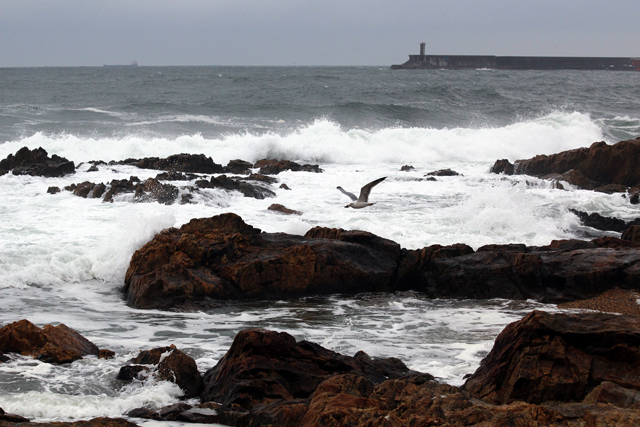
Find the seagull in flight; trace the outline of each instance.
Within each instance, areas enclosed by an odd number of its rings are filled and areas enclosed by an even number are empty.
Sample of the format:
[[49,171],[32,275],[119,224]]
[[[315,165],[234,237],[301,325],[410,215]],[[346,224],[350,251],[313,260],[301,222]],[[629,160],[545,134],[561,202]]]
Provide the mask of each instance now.
[[368,202],[369,195],[373,187],[383,181],[387,177],[382,177],[371,182],[362,187],[360,193],[359,197],[357,197],[352,193],[348,192],[338,185],[337,189],[352,199],[353,202],[345,206],[345,208],[351,207],[357,209],[363,208],[375,204]]

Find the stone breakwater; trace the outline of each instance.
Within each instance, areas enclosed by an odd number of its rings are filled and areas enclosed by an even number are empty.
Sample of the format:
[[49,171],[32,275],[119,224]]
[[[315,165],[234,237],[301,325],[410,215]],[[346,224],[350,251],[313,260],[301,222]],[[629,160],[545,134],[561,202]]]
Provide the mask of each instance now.
[[[255,329],[244,330],[238,333],[226,354],[212,367],[201,373],[192,359],[172,345],[142,352],[118,373],[118,381],[126,382],[152,375],[159,379],[176,383],[184,392],[184,398],[199,398],[200,404],[182,402],[156,410],[140,408],[128,412],[125,417],[188,423],[219,423],[232,426],[295,426],[299,427],[350,426],[574,426],[596,425],[637,426],[640,422],[640,317],[599,313],[557,314],[533,311],[522,319],[507,326],[496,339],[494,347],[461,388],[440,383],[429,374],[411,371],[397,358],[373,358],[361,351],[352,356],[341,355],[309,341],[297,341],[287,333]],[[73,423],[41,423],[28,425],[68,427],[134,426],[133,422],[120,418],[97,418]],[[28,341],[34,338],[24,333],[24,320],[1,328],[17,340]],[[5,413],[0,408],[0,426],[21,426],[29,421],[19,416]],[[6,352],[7,339],[0,339],[0,353]]]

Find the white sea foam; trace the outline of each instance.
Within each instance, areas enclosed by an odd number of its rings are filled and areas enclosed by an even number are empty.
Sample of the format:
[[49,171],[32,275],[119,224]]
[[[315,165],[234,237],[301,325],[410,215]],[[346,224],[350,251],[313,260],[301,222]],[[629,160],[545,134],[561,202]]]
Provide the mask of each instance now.
[[259,135],[244,133],[233,134],[217,139],[208,139],[199,134],[182,136],[172,139],[131,135],[117,138],[81,138],[68,134],[51,136],[40,133],[0,145],[0,159],[25,146],[32,148],[42,147],[52,154],[57,154],[79,163],[94,160],[110,161],[153,156],[164,157],[179,153],[206,154],[222,165],[234,159],[254,161],[264,158],[273,158],[309,161],[323,163],[349,164],[456,162],[492,162],[500,158],[518,159],[531,157],[538,154],[548,154],[589,145],[604,138],[601,129],[586,114],[557,112],[537,119],[520,122],[504,127],[475,129],[467,128],[440,129],[430,128],[388,128],[376,131],[361,129],[343,130],[334,122],[323,119],[284,134],[270,132]]

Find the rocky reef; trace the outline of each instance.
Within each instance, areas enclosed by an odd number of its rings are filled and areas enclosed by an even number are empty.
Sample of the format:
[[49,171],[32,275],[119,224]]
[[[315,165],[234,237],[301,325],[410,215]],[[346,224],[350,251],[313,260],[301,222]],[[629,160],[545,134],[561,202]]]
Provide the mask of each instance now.
[[540,155],[524,160],[517,160],[512,164],[507,159],[497,160],[490,172],[496,173],[528,175],[546,179],[552,179],[558,182],[564,181],[579,188],[610,193],[615,192],[623,192],[640,186],[640,138],[632,140],[623,141],[610,145],[603,141],[594,143],[590,147],[571,150],[551,155]]
[[[158,409],[138,408],[129,412],[126,417],[189,423],[217,423],[233,426],[294,426],[298,427],[361,426],[607,426],[637,426],[640,422],[640,336],[640,317],[593,313],[552,313],[533,311],[522,319],[507,326],[496,339],[494,347],[461,388],[441,383],[429,374],[412,371],[396,358],[373,358],[361,351],[352,356],[341,355],[312,342],[296,340],[288,333],[256,329],[240,330],[223,358],[201,376],[192,358],[172,346],[143,351],[117,374],[120,381],[131,381],[143,374],[174,382],[183,389],[185,398],[198,397],[200,404],[182,402]],[[136,424],[121,418],[97,418],[73,423],[34,423],[28,425],[68,427],[128,427]],[[16,427],[29,421],[19,416],[5,413],[0,408],[0,426]]]
[[521,244],[484,246],[475,250],[464,244],[446,246],[434,245],[417,250],[402,249],[399,244],[367,232],[317,227],[310,230],[303,236],[280,233],[265,233],[247,224],[237,215],[230,213],[207,218],[193,220],[178,229],[172,228],[163,231],[134,253],[127,271],[123,291],[128,304],[138,308],[175,308],[189,310],[215,306],[225,300],[275,299],[334,293],[351,294],[366,292],[418,291],[434,298],[487,298],[530,299],[554,303],[590,298],[612,288],[640,289],[640,243],[612,237],[605,237],[588,241],[576,240],[554,241],[548,246],[534,247]]

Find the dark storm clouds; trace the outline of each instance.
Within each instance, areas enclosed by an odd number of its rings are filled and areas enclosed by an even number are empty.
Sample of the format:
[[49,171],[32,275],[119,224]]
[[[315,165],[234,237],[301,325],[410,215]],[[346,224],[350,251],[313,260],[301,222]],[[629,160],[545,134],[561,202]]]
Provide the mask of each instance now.
[[528,0],[451,0],[447,1],[413,0],[331,0],[319,1],[297,0],[246,1],[240,0],[103,0],[0,0],[0,66],[71,66],[127,63],[136,58],[141,65],[388,65],[405,61],[409,53],[418,53],[418,42],[427,42],[427,54],[468,54],[578,56],[640,56],[640,33],[637,29],[640,4],[637,0]]

